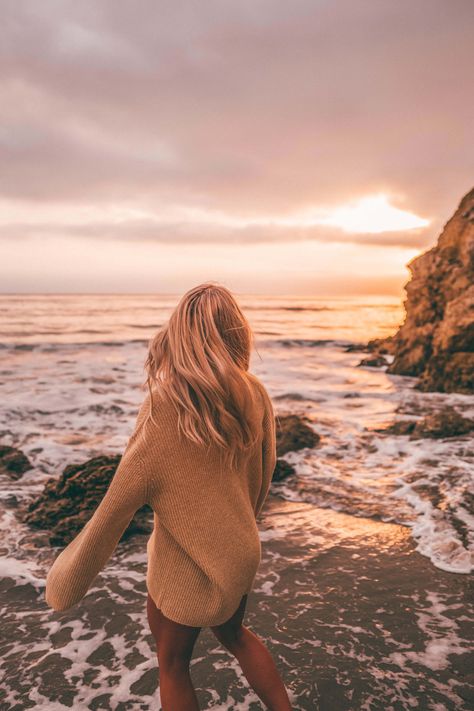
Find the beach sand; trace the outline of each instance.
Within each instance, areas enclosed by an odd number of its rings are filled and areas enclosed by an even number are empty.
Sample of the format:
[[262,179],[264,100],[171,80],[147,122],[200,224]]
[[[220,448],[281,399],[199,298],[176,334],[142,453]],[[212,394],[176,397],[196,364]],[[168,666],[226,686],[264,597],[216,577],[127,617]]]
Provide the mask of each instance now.
[[[318,508],[311,504],[286,501],[271,493],[259,521],[262,544],[262,560],[248,604],[245,623],[266,642],[289,689],[294,710],[341,711],[425,709],[467,711],[474,706],[472,635],[472,577],[435,569],[429,559],[417,553],[407,527]],[[11,711],[26,709],[113,709],[117,711],[159,709],[158,671],[153,640],[146,621],[145,550],[147,536],[138,535],[120,544],[111,560],[80,604],[65,612],[55,612],[46,607],[42,576],[56,553],[46,543],[45,533],[34,532],[25,547],[25,575],[1,578],[2,616],[0,709]],[[215,639],[209,629],[203,629],[196,644],[190,669],[201,707],[232,711],[265,709],[245,681],[236,661]],[[28,571],[28,550],[34,548],[39,567],[35,573]]]

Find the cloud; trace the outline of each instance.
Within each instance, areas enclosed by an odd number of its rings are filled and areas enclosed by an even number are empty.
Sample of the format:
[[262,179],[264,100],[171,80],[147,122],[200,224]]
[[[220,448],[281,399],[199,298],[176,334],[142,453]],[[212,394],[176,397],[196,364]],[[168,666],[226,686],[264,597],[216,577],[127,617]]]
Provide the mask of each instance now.
[[65,238],[72,237],[99,240],[115,240],[137,242],[149,242],[176,244],[255,244],[309,241],[374,245],[392,247],[426,248],[432,240],[431,231],[425,228],[407,231],[395,231],[379,233],[348,233],[336,228],[321,226],[289,227],[266,224],[233,227],[215,223],[183,222],[169,222],[161,223],[154,220],[128,220],[123,222],[76,224],[62,224],[50,223],[30,224],[13,223],[0,225],[0,236],[4,239],[38,239],[57,236]]
[[444,218],[469,185],[471,162],[467,152],[473,115],[467,92],[471,59],[470,28],[474,13],[471,0],[458,0],[455,10],[443,0],[400,1],[325,2],[269,0],[235,3],[175,4],[168,2],[145,2],[139,6],[121,2],[19,2],[3,4],[3,27],[0,158],[4,172],[3,196],[43,200],[132,199],[146,205],[161,197],[228,209],[285,210],[316,203],[336,202],[382,190],[405,196],[414,211]]

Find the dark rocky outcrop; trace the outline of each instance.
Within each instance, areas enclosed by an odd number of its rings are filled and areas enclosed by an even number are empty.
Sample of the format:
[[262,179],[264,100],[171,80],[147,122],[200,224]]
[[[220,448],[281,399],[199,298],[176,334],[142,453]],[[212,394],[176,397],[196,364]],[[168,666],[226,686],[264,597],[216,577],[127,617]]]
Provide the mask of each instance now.
[[420,419],[416,420],[408,420],[408,419],[396,421],[386,428],[374,430],[380,432],[398,435],[409,435],[410,439],[429,438],[443,438],[461,436],[474,430],[474,420],[463,417],[454,407],[446,406],[441,409],[436,411],[430,412]]
[[[67,545],[77,534],[90,518],[103,497],[121,459],[121,455],[109,456],[104,455],[93,458],[83,463],[68,465],[58,479],[54,478],[49,479],[38,499],[30,503],[22,519],[31,526],[42,529],[48,529],[51,533],[49,542],[53,545]],[[135,533],[149,533],[152,529],[152,514],[150,506],[144,506],[138,510],[122,536],[121,541]]]
[[416,423],[412,435],[413,438],[441,438],[457,436],[461,436],[474,430],[474,420],[461,416],[453,407],[447,406],[445,408],[428,414]]
[[407,265],[413,275],[405,287],[407,296],[404,302],[406,313],[405,321],[394,335],[388,339],[375,339],[367,344],[368,350],[383,354],[383,347],[395,357],[387,369],[389,373],[418,376],[417,390],[470,393],[474,392],[474,188],[464,197],[455,213],[445,226],[435,246],[414,259]]
[[[377,338],[365,343],[358,342],[350,344],[344,348],[344,352],[365,352],[374,353],[377,355],[393,354],[395,350],[394,336],[389,336],[384,338]],[[361,363],[357,364],[361,366]]]
[[0,473],[6,473],[11,479],[18,479],[27,471],[33,468],[33,466],[23,452],[17,448],[5,445],[0,445]]
[[276,465],[272,477],[272,481],[281,481],[285,479],[291,475],[295,473],[295,467],[283,459],[277,458]]
[[297,451],[304,448],[317,446],[320,440],[319,436],[305,421],[303,417],[295,414],[289,414],[287,415],[281,415],[276,417],[276,443],[277,455],[280,456],[291,451]]
[[380,354],[375,354],[377,355],[367,357],[362,359],[358,364],[358,366],[380,367],[384,367],[388,365],[388,362],[384,356]]
[[412,434],[415,428],[417,421],[415,420],[410,420],[398,420],[385,427],[381,428],[375,428],[374,431],[379,432],[384,434],[401,435],[408,435]]
[[[311,448],[317,446],[320,441],[320,437],[304,420],[301,416],[294,414],[282,415],[276,417],[276,447],[278,457],[280,457],[286,453],[292,451],[297,451],[307,447]],[[280,481],[286,478],[295,472],[295,468],[283,459],[278,458],[272,478],[272,481]]]

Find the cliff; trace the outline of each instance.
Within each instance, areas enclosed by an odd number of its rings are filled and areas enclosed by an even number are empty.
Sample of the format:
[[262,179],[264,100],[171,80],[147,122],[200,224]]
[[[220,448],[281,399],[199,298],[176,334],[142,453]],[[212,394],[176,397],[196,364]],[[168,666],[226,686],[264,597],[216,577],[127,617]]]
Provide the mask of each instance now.
[[384,343],[380,340],[369,342],[369,350],[391,352],[395,357],[386,372],[405,375],[419,376],[418,390],[432,391],[474,393],[474,188],[462,200],[457,210],[445,226],[434,247],[415,258],[407,265],[412,277],[405,287],[407,297],[404,303],[406,314],[405,320],[397,332]]

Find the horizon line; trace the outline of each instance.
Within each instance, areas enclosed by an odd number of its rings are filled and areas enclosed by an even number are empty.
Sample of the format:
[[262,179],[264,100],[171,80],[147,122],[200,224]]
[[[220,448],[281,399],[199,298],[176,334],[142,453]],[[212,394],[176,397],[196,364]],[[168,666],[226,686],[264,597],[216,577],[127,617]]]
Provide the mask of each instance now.
[[[166,291],[160,292],[97,292],[93,291],[89,292],[17,292],[0,292],[0,296],[93,296],[181,296],[188,290],[177,292],[170,292]],[[324,294],[279,293],[259,292],[247,292],[230,289],[231,293],[249,296],[283,297],[300,298],[330,298],[334,299],[352,297],[383,297],[396,299],[400,297],[395,295],[383,293],[348,293],[344,295]],[[404,296],[403,291],[400,296]]]

